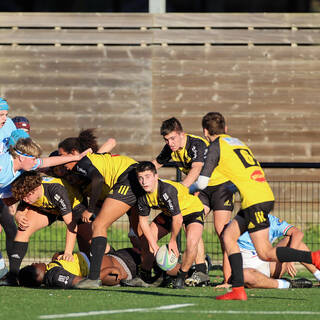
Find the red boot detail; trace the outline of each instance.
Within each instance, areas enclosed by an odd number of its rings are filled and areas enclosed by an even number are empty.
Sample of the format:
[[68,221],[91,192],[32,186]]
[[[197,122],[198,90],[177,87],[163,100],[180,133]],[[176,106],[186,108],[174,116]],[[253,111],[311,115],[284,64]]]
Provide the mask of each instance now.
[[320,250],[316,251],[311,253],[312,260],[312,264],[318,269],[320,269]]
[[241,287],[236,287],[232,288],[232,291],[227,293],[223,295],[217,296],[216,297],[217,300],[247,300],[247,296],[243,286]]

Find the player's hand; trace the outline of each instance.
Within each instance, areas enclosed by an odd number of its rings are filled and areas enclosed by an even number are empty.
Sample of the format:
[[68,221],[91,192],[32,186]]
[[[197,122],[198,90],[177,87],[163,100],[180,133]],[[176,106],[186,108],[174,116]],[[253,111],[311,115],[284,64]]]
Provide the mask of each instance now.
[[231,287],[231,284],[226,283],[222,283],[222,284],[215,286],[215,288],[220,289],[220,288],[227,289]]
[[193,195],[198,197],[200,193],[201,192],[197,191],[194,193],[195,194]]
[[29,221],[25,213],[20,211],[18,211],[15,216],[15,219],[18,225],[19,229],[23,230],[23,231],[27,229],[30,226]]
[[179,251],[177,246],[177,242],[173,240],[170,240],[168,246],[169,253],[170,251],[174,251],[173,252],[178,259],[179,255]]
[[296,270],[294,262],[287,262],[287,271],[289,275],[293,278],[296,276],[297,272],[297,270]]
[[57,260],[63,260],[70,261],[70,262],[74,261],[74,259],[72,253],[64,253],[60,255],[57,258]]
[[82,218],[81,218],[84,223],[89,223],[91,222],[90,219],[93,214],[93,213],[90,212],[86,210],[82,213]]

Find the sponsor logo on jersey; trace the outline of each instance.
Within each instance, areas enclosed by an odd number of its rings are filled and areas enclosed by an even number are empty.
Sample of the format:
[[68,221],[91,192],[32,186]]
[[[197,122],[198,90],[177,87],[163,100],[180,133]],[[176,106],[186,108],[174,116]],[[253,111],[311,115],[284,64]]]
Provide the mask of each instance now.
[[87,175],[87,171],[86,170],[82,168],[77,165],[76,168],[77,172],[78,172],[84,175]]
[[227,142],[229,145],[234,146],[244,146],[244,142],[243,144],[239,139],[230,137],[224,137],[223,140]]
[[42,181],[47,182],[49,182],[53,180],[54,178],[46,176],[42,178]]
[[259,170],[255,170],[251,175],[250,178],[255,181],[260,182],[266,182],[265,176],[264,176],[263,172]]

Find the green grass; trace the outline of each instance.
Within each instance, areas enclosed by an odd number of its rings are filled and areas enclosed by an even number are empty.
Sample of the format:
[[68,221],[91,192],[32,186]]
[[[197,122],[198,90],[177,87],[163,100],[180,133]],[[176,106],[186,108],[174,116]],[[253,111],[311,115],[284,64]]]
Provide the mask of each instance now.
[[[213,298],[225,291],[216,291],[213,287],[199,288],[187,288],[183,290],[176,290],[168,288],[139,288],[117,287],[105,287],[95,290],[32,289],[13,287],[0,287],[1,306],[0,319],[11,319],[20,320],[39,319],[40,316],[47,315],[78,313],[83,312],[86,316],[75,315],[68,319],[137,319],[141,320],[166,319],[174,320],[187,319],[219,319],[234,320],[245,319],[273,320],[291,317],[295,319],[320,319],[319,288],[305,289],[291,289],[281,290],[271,289],[267,290],[259,289],[247,289],[248,301],[217,301]],[[153,308],[179,304],[192,304],[192,306],[186,306],[170,310],[157,310]],[[113,309],[115,313],[99,315],[89,314],[87,312],[103,311],[112,312]],[[300,312],[291,315],[286,312]],[[137,308],[141,311],[127,310]],[[311,311],[317,314],[307,314]],[[63,319],[67,319],[66,315]]]

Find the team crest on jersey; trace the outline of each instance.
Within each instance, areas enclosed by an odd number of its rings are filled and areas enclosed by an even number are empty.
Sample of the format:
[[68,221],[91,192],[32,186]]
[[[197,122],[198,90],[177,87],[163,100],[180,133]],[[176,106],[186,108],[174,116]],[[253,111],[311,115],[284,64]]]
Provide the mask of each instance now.
[[264,175],[262,171],[258,170],[256,170],[251,174],[250,178],[253,180],[254,180],[258,182],[265,182],[266,180]]
[[42,181],[47,182],[49,182],[53,180],[54,178],[46,176],[44,177],[42,177]]

